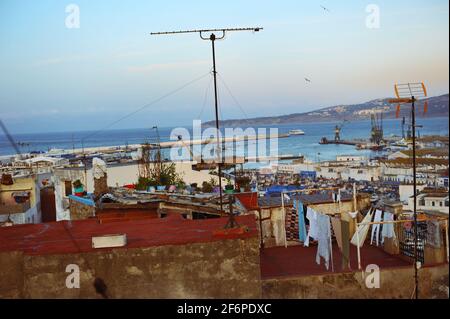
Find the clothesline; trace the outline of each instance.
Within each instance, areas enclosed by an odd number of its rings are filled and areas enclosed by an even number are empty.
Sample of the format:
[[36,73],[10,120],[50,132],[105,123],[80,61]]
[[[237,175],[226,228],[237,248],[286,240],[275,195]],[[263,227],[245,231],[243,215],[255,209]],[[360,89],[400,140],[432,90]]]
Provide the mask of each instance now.
[[296,193],[301,193],[317,191],[328,190],[340,190],[340,187],[326,187],[326,188],[306,189],[298,190],[286,191],[282,191],[280,195],[281,195],[281,199],[283,214],[284,235],[284,237],[285,248],[287,248],[287,234],[285,225],[286,221],[286,216],[284,200],[284,195]]
[[[397,221],[392,221],[372,222],[356,223],[356,229],[357,247],[358,269],[362,270],[361,263],[360,242],[359,231],[360,233],[360,226],[363,225],[369,225],[390,224],[395,224],[402,223],[411,222],[411,220],[395,220]],[[422,221],[445,221],[446,248],[447,258],[447,262],[449,262],[449,246],[448,225],[448,219],[443,217],[439,217],[434,219],[430,218],[422,219]],[[369,212],[371,211],[373,210],[369,210]]]
[[306,189],[298,190],[286,191],[282,191],[281,193],[282,195],[285,194],[293,193],[306,192],[320,191],[325,190],[333,190],[340,189],[340,187],[327,187],[329,188],[324,188]]
[[[363,225],[373,225],[382,224],[386,224],[403,223],[410,222],[413,220],[398,220],[394,221],[390,221],[374,222],[356,223],[358,226]],[[447,220],[447,218],[438,218],[434,219],[423,219],[419,221],[426,221],[431,220],[436,221],[434,220],[441,221]]]

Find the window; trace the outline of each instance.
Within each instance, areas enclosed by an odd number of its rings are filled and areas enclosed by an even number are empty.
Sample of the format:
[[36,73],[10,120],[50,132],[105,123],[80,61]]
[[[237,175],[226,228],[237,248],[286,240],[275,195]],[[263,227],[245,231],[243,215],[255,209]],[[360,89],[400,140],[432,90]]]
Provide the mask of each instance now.
[[443,207],[443,204],[441,200],[439,203],[440,207]]
[[432,206],[434,207],[435,206],[435,202],[433,200],[432,202]]
[[64,182],[65,190],[65,196],[73,195],[72,194],[72,185],[71,181],[66,181]]

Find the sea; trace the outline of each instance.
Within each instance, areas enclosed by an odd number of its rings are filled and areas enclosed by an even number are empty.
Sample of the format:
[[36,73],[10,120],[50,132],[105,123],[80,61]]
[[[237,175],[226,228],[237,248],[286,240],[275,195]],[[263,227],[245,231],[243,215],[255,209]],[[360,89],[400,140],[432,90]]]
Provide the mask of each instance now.
[[[21,153],[38,152],[45,152],[51,149],[65,149],[69,150],[83,147],[120,146],[138,144],[145,142],[155,143],[158,139],[156,130],[151,128],[137,128],[135,129],[111,129],[103,131],[83,131],[48,133],[18,134],[12,134],[13,140],[17,143]],[[304,131],[304,135],[291,136],[287,138],[279,138],[278,143],[278,154],[302,155],[313,161],[334,160],[337,155],[364,155],[369,158],[381,155],[369,150],[356,150],[355,146],[343,145],[320,145],[319,143],[322,137],[326,137],[330,140],[334,140],[334,129],[337,124],[341,126],[342,122],[328,122],[324,123],[305,123],[278,125],[271,125],[259,126],[253,128],[277,128],[279,134],[284,134],[294,129],[300,129]],[[423,126],[417,130],[419,135],[449,135],[449,118],[441,118],[417,118],[417,124]],[[345,122],[341,131],[341,139],[349,140],[354,139],[368,139],[371,131],[371,120]],[[383,121],[384,137],[402,136],[402,130],[401,119],[386,119]],[[5,135],[0,135],[0,155],[8,155],[17,153]],[[159,138],[161,142],[170,140],[171,131],[175,128],[169,127],[158,127]],[[192,133],[192,127],[186,126],[185,128]]]

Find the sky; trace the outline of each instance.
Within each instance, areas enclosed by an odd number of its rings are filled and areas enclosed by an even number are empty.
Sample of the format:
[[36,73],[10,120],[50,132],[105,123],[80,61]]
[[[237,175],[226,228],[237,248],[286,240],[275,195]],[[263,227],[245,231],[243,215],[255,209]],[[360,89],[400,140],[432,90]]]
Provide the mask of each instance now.
[[[113,129],[189,125],[193,119],[209,120],[214,119],[211,47],[210,41],[202,41],[197,34],[151,36],[149,32],[196,29],[246,27],[264,27],[261,32],[229,32],[225,39],[215,42],[221,119],[227,119],[299,113],[334,105],[358,103],[393,95],[393,83],[425,81],[430,96],[449,93],[449,5],[447,0],[345,1],[328,0],[312,1],[287,0],[275,1],[254,0],[204,1],[197,0],[133,1],[98,0],[94,1],[74,0],[0,0],[0,117],[12,133],[93,130],[105,127]],[[76,24],[72,3],[79,9],[79,28]]]

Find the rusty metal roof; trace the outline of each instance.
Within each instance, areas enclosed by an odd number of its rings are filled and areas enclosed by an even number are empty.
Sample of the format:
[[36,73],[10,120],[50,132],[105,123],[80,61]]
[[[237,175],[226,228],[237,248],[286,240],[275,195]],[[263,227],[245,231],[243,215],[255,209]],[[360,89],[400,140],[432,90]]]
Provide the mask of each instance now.
[[[101,224],[95,219],[19,225],[0,228],[0,252],[11,251],[20,251],[30,255],[39,255],[92,252],[101,250],[92,248],[91,237],[112,234],[127,234],[127,246],[118,249],[171,245],[183,245],[191,243],[209,242],[221,240],[213,235],[213,231],[223,228],[227,222],[227,218],[222,218],[199,220],[185,220],[179,215],[173,215],[167,218],[157,219],[143,219]],[[247,238],[257,236],[255,215],[237,216],[236,221],[243,226],[248,226],[249,230],[246,234],[235,235],[236,238]]]

